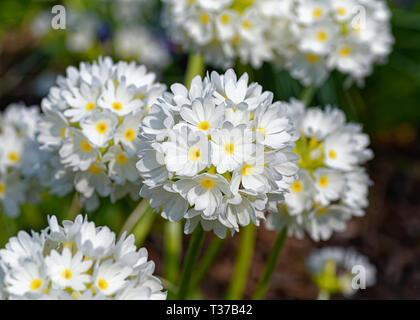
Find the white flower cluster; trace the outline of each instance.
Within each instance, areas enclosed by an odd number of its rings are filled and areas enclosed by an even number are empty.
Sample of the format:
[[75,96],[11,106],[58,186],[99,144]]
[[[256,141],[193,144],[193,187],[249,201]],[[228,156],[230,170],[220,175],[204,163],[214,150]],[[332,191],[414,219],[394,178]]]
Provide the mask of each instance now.
[[134,244],[135,240],[133,235],[128,236],[124,233],[116,243],[116,235],[107,227],[95,227],[94,223],[79,215],[74,221],[64,221],[62,228],[58,223],[55,216],[49,218],[49,226],[40,232],[29,234],[21,230],[17,236],[10,238],[5,248],[0,250],[0,299],[43,299],[62,300],[66,299],[87,300],[103,300],[107,299],[126,300],[166,299],[166,292],[162,292],[161,281],[153,275],[155,266],[153,261],[148,261],[148,254],[145,248],[138,250]]
[[140,196],[150,199],[151,206],[165,218],[175,222],[186,217],[185,233],[192,233],[199,222],[205,231],[212,230],[220,237],[225,237],[227,229],[239,232],[239,227],[248,225],[251,221],[256,225],[264,218],[267,202],[267,194],[279,201],[296,177],[298,157],[292,151],[299,134],[291,118],[290,104],[273,101],[273,93],[263,92],[261,86],[256,83],[248,84],[248,75],[244,74],[239,80],[234,71],[230,69],[223,75],[214,72],[203,80],[198,76],[193,79],[190,91],[180,84],[171,85],[171,93],[166,93],[152,107],[142,123],[140,132],[142,144],[139,154],[140,158],[137,167],[144,181]]
[[36,136],[37,122],[40,117],[37,106],[27,107],[23,104],[19,103],[9,105],[0,117],[0,200],[2,204],[4,212],[8,215],[14,217],[20,213],[20,205],[24,203],[32,203],[37,202],[39,194],[42,190],[39,182],[40,178],[40,169],[45,161],[45,154],[39,150],[39,146],[36,141]]
[[249,63],[256,68],[260,67],[264,61],[272,62],[290,71],[291,75],[306,85],[312,84],[319,85],[323,83],[330,71],[335,69],[360,81],[372,72],[373,64],[381,61],[390,53],[393,42],[393,38],[390,31],[390,12],[383,1],[375,0],[213,0],[165,0],[165,19],[168,31],[175,42],[182,44],[189,50],[197,51],[204,55],[209,63],[224,67],[232,65],[238,57],[242,63]]
[[[353,249],[347,249],[339,247],[327,247],[315,250],[307,257],[306,265],[308,270],[319,289],[329,294],[336,294],[340,293],[348,296],[354,294],[359,289],[364,289],[375,284],[376,280],[376,267],[369,262],[368,258],[358,253]],[[355,279],[356,275],[359,279]]]
[[345,115],[341,110],[327,106],[325,110],[314,108],[305,109],[302,103],[294,101],[295,121],[301,132],[301,137],[296,143],[295,151],[299,156],[299,178],[291,186],[291,192],[285,195],[285,202],[277,202],[273,199],[269,201],[269,215],[267,221],[267,228],[281,230],[285,225],[289,227],[289,234],[302,238],[305,230],[309,233],[310,237],[316,241],[329,239],[334,231],[341,231],[345,229],[346,223],[352,216],[363,216],[368,203],[368,188],[371,183],[366,171],[361,165],[373,157],[372,151],[368,149],[369,141],[368,135],[362,133],[362,129],[360,125],[353,123],[346,123]]
[[97,195],[104,197],[110,196],[112,203],[128,194],[137,199],[141,184],[140,177],[135,167],[139,142],[138,134],[140,122],[156,99],[164,92],[165,86],[155,82],[155,75],[147,72],[145,67],[131,63],[121,62],[114,64],[110,58],[101,59],[91,64],[81,62],[79,70],[71,66],[67,70],[67,77],[58,77],[57,85],[51,88],[48,97],[42,101],[42,109],[45,115],[39,126],[39,141],[43,149],[52,151],[59,155],[59,159],[54,160],[54,169],[47,175],[50,179],[51,193],[62,195],[71,190],[73,185],[81,196],[81,201],[87,210],[94,210],[100,204]]

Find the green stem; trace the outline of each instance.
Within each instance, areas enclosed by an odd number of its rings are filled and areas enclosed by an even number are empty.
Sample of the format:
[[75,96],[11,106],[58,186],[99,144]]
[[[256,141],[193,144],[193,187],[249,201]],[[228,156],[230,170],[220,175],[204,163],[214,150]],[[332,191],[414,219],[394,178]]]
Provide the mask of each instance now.
[[[182,250],[182,222],[175,222],[166,221],[164,225],[164,240],[165,244],[164,253],[164,261],[165,265],[164,267],[165,272],[164,274],[166,280],[175,285],[179,274],[180,263]],[[170,289],[168,298],[172,298],[173,293]]]
[[152,227],[155,219],[158,215],[154,212],[154,209],[149,206],[138,221],[134,228],[132,232],[134,235],[136,239],[136,244],[139,248],[143,244],[149,234]]
[[3,248],[4,246],[9,240],[12,234],[11,229],[8,222],[8,217],[2,212],[0,212],[0,231],[1,229],[0,236],[0,248]]
[[143,199],[137,206],[129,216],[121,229],[120,233],[120,237],[124,231],[130,232],[140,219],[148,208],[149,206],[149,200],[147,199]]
[[219,237],[215,237],[207,251],[202,259],[192,280],[191,289],[192,292],[196,291],[206,275],[221,250],[224,244],[226,239],[220,239]]
[[226,298],[228,300],[238,300],[242,298],[246,285],[248,277],[248,274],[251,263],[256,236],[256,228],[252,223],[240,231],[239,236],[239,246],[232,278],[228,291]]
[[315,86],[311,85],[313,86],[305,87],[302,91],[300,96],[300,100],[304,103],[306,107],[310,106],[310,105],[315,94],[316,90]]
[[272,275],[276,267],[277,263],[279,257],[287,237],[287,227],[285,227],[279,234],[272,248],[263,272],[253,297],[254,300],[259,300],[263,299],[269,286]]
[[69,209],[68,216],[68,220],[73,220],[77,215],[81,213],[82,208],[80,203],[78,199],[78,196],[77,192],[75,192]]
[[199,75],[203,77],[204,76],[205,68],[205,62],[203,57],[199,54],[195,54],[191,53],[189,57],[188,62],[185,78],[185,84],[188,89],[190,88],[191,82],[195,76]]
[[177,298],[179,300],[185,300],[188,296],[190,289],[191,277],[193,268],[196,261],[199,255],[200,250],[203,242],[205,233],[201,226],[198,225],[191,238],[185,260],[181,277]]

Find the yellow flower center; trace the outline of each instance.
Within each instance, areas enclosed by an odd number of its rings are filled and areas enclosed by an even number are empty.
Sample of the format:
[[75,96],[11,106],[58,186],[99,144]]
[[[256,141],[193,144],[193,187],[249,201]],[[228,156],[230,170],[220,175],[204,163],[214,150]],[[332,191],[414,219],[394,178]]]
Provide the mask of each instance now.
[[338,15],[343,16],[345,15],[347,11],[346,10],[344,7],[339,7],[337,11]]
[[103,134],[107,132],[107,124],[105,122],[101,122],[97,124],[96,129],[99,134]]
[[117,111],[119,111],[123,109],[122,104],[119,102],[115,102],[112,104],[112,108]]
[[302,183],[299,181],[295,181],[291,186],[292,191],[296,193],[298,193],[302,191],[303,187]]
[[341,48],[339,52],[340,56],[344,57],[348,57],[351,53],[352,51],[350,47],[346,46],[342,48]]
[[132,129],[127,129],[124,134],[125,139],[131,141],[135,138],[135,131]]
[[97,285],[100,290],[106,290],[108,287],[108,282],[104,279],[102,278],[97,281]]
[[330,150],[328,154],[331,159],[336,159],[337,157],[337,152],[336,154],[335,150]]
[[231,16],[228,14],[225,13],[220,16],[220,20],[222,24],[226,24],[230,23],[231,19]]
[[313,17],[314,19],[318,19],[322,16],[323,12],[323,10],[319,8],[315,8],[313,11]]
[[189,159],[192,161],[198,161],[201,157],[201,151],[197,148],[193,148],[189,150]]
[[198,129],[203,131],[207,131],[210,127],[210,123],[207,121],[202,121],[204,122],[200,122],[198,126]]
[[93,149],[92,148],[88,141],[84,140],[85,141],[82,141],[81,145],[81,149],[85,152],[89,152]]
[[30,285],[30,289],[35,291],[40,289],[42,285],[42,283],[41,279],[37,278],[32,281]]
[[241,169],[241,174],[245,176],[247,176],[251,174],[253,169],[252,165],[246,164],[248,165],[244,165]]
[[8,153],[8,158],[11,162],[16,163],[18,162],[20,158],[19,154],[13,151],[12,151]]
[[214,187],[215,183],[212,179],[208,178],[206,178],[201,180],[201,184],[204,189],[210,190]]
[[319,31],[321,32],[318,32],[317,37],[318,41],[323,42],[325,42],[326,41],[328,37],[327,32],[323,31]]
[[208,14],[204,13],[203,12],[200,16],[200,19],[201,23],[205,25],[209,23],[210,21],[210,16]]
[[64,279],[68,280],[72,278],[72,272],[68,269],[63,270],[60,274],[60,276]]
[[94,109],[95,107],[95,103],[91,102],[87,104],[86,103],[85,109],[86,111],[90,111]]
[[242,27],[246,29],[250,29],[252,27],[252,23],[248,20],[242,22]]
[[188,0],[188,3],[190,6],[194,4],[195,2],[195,0]]
[[306,57],[307,61],[313,64],[317,63],[319,60],[319,56],[310,53],[306,55]]
[[145,98],[145,94],[136,94],[134,97],[134,99],[144,99]]
[[0,194],[4,194],[6,189],[6,185],[4,183],[0,183]]
[[88,171],[93,174],[100,174],[102,172],[102,168],[94,164],[93,164],[89,167]]
[[118,155],[117,155],[116,159],[118,163],[123,164],[127,162],[128,158],[122,153]]
[[322,176],[321,178],[320,176],[319,182],[319,186],[323,188],[327,186],[329,184],[329,180],[328,177]]
[[223,149],[225,153],[230,155],[234,153],[235,147],[233,143],[225,143]]

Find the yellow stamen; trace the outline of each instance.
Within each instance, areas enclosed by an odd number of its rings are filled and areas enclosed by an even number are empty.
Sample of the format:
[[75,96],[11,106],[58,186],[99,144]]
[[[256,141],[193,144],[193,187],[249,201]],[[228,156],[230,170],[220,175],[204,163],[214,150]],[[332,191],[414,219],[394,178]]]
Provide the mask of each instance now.
[[252,165],[246,164],[248,165],[244,165],[241,170],[241,174],[245,176],[247,176],[251,174],[253,169]]
[[233,143],[225,143],[223,147],[223,149],[225,153],[230,155],[234,153],[235,147]]
[[127,162],[128,158],[122,153],[120,154],[116,157],[118,163],[123,164]]
[[6,185],[4,183],[0,183],[0,195],[4,194],[6,189]]
[[197,148],[193,148],[189,150],[189,159],[192,161],[198,161],[201,157],[201,151]]
[[90,111],[94,109],[95,107],[95,103],[91,102],[87,104],[86,103],[85,109],[86,111]]
[[226,14],[222,14],[220,17],[220,20],[222,24],[226,24],[230,23],[231,19],[231,16],[230,15],[225,13]]
[[318,19],[322,16],[323,12],[323,10],[319,8],[317,8],[313,10],[313,17],[314,19]]
[[102,172],[102,168],[94,164],[93,164],[89,167],[88,171],[93,174],[100,174]]
[[96,129],[99,134],[103,134],[107,132],[107,124],[105,122],[101,122],[97,124]]
[[85,152],[89,152],[93,149],[92,148],[88,141],[87,140],[83,140],[85,141],[82,141],[81,145],[81,149]]
[[210,127],[210,123],[207,121],[202,121],[204,122],[200,122],[198,126],[198,129],[203,131],[207,131]]
[[135,138],[135,131],[132,129],[127,129],[124,134],[125,139],[131,141]]
[[104,279],[102,278],[98,280],[97,285],[100,290],[106,290],[108,287],[108,282]]
[[318,209],[315,213],[318,215],[322,215],[326,213],[328,210],[328,209],[324,207],[325,208],[322,208]]
[[71,279],[72,277],[72,272],[68,269],[64,269],[66,270],[63,270],[60,274],[61,277],[67,280]]
[[202,187],[208,190],[210,190],[214,187],[215,183],[212,179],[206,178],[204,179],[202,179],[201,182]]
[[320,176],[319,182],[319,186],[323,188],[327,186],[329,184],[329,180],[328,177],[322,176],[321,178]]
[[342,48],[341,48],[339,52],[340,56],[344,57],[348,57],[351,53],[352,51],[350,47],[346,46]]
[[336,154],[335,150],[330,150],[328,154],[331,159],[336,159],[337,157],[337,152]]
[[19,154],[13,151],[12,151],[8,153],[8,158],[11,162],[16,163],[18,162],[20,158]]
[[317,55],[309,53],[309,54],[306,55],[306,57],[307,61],[313,64],[317,63],[319,61],[319,57]]
[[200,19],[201,23],[205,25],[209,23],[210,22],[210,18],[208,14],[204,13],[203,12],[200,16]]
[[318,32],[317,37],[318,41],[323,42],[325,42],[327,40],[328,36],[327,32],[323,31],[319,31],[321,32]]
[[303,187],[302,183],[300,181],[296,181],[292,184],[291,188],[293,192],[298,193],[302,191]]
[[123,107],[121,103],[119,102],[114,102],[112,105],[112,107],[114,110],[119,111],[123,109]]
[[41,279],[37,278],[32,281],[30,285],[30,289],[35,291],[40,289],[42,285],[42,283]]

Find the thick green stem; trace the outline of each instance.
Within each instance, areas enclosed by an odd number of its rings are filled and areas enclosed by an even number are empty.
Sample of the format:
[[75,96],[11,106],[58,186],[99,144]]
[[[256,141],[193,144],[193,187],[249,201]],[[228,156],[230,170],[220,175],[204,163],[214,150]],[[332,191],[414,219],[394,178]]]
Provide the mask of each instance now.
[[306,107],[310,106],[316,91],[316,87],[312,85],[313,86],[305,87],[302,91],[300,96],[300,100],[304,103]]
[[262,275],[260,279],[257,287],[254,293],[253,300],[259,300],[263,299],[269,286],[272,275],[276,267],[277,263],[279,257],[287,237],[287,229],[286,227],[279,233],[271,251],[265,267]]
[[191,83],[191,82],[195,76],[199,75],[203,77],[204,76],[205,68],[205,62],[203,57],[199,54],[195,54],[191,53],[189,57],[188,62],[185,78],[185,85],[189,90]]
[[149,207],[149,200],[147,199],[143,199],[137,206],[129,216],[121,229],[119,237],[125,231],[130,232],[134,227]]
[[191,237],[182,272],[181,279],[177,296],[177,300],[184,300],[188,297],[190,290],[191,277],[194,265],[199,255],[200,251],[204,238],[205,232],[199,224]]
[[225,239],[220,239],[219,237],[215,237],[210,246],[206,252],[200,263],[196,273],[194,275],[192,280],[191,289],[192,292],[196,291],[206,275],[221,250],[225,242]]
[[239,234],[239,245],[234,269],[231,282],[228,291],[226,298],[229,300],[238,300],[242,298],[247,282],[249,269],[250,267],[254,249],[256,236],[256,228],[252,223],[241,230]]
[[[164,276],[167,281],[173,284],[175,284],[178,279],[182,249],[182,222],[175,222],[166,221],[164,227],[164,241],[165,245],[164,252]],[[172,299],[173,291],[169,290],[169,297],[167,297]]]
[[154,221],[158,215],[158,214],[154,212],[154,209],[149,206],[144,212],[140,219],[139,219],[132,232],[134,235],[136,239],[136,245],[138,246],[142,246],[142,245],[146,239],[149,234],[152,227]]

